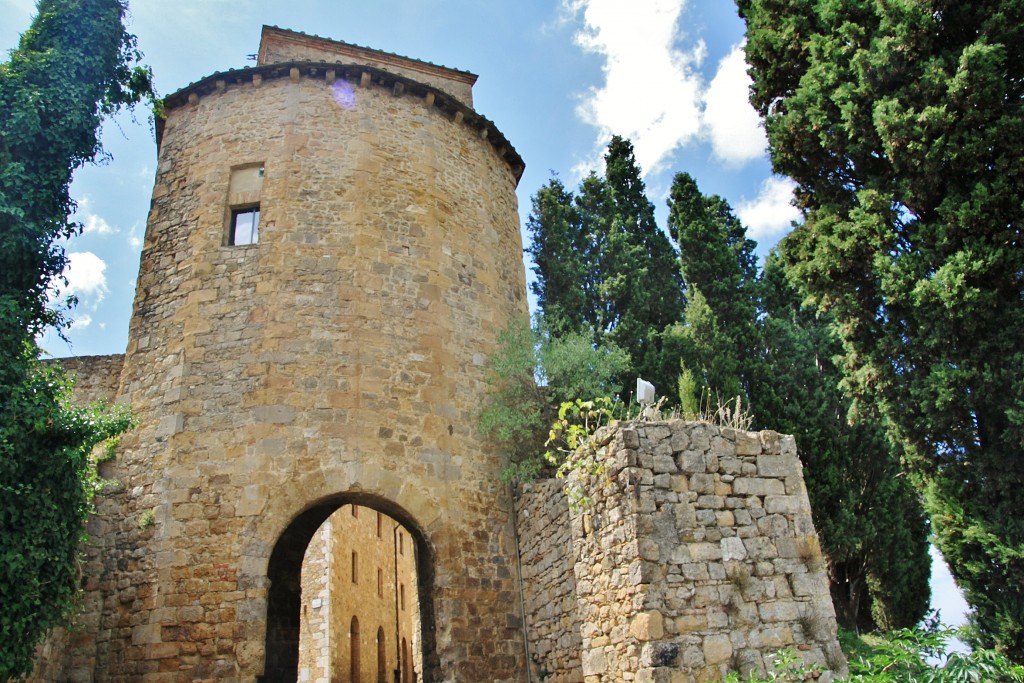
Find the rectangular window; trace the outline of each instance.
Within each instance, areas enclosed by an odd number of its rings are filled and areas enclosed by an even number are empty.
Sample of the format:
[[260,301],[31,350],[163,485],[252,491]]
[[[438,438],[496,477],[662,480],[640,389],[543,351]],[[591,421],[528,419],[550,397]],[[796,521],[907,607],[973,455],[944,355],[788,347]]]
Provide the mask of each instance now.
[[383,570],[378,567],[377,573],[378,596],[383,598],[384,594],[384,585]]
[[253,207],[232,209],[229,242],[229,246],[238,246],[256,244],[258,240],[260,209],[258,205]]
[[351,511],[352,517],[357,518],[358,518],[358,506],[356,505],[352,505],[351,507]]
[[354,584],[358,583],[358,555],[356,551],[352,551],[351,558],[351,571],[352,583]]
[[405,589],[404,584],[400,584],[400,609],[405,611]]
[[377,519],[376,534],[379,539],[382,537],[383,515],[381,512],[377,512],[376,521]]

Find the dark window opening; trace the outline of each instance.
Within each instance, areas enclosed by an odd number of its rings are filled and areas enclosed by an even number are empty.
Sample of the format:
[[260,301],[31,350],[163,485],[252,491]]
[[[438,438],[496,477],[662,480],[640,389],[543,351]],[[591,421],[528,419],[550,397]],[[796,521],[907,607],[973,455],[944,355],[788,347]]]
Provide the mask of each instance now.
[[232,209],[229,242],[229,246],[239,246],[256,244],[258,241],[260,210],[259,206],[244,208]]

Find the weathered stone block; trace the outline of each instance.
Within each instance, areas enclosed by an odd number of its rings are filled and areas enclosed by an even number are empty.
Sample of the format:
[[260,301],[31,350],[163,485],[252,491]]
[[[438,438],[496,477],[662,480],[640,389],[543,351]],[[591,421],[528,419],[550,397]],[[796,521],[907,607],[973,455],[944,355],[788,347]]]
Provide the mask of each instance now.
[[768,479],[749,477],[737,477],[732,483],[734,495],[773,496],[782,496],[786,494],[784,483],[777,479]]
[[637,613],[630,622],[630,634],[639,641],[648,641],[661,639],[664,635],[664,622],[662,614],[659,611],[653,610]]
[[766,477],[777,477],[782,478],[801,474],[801,469],[799,460],[795,457],[791,457],[778,455],[760,455],[757,459],[758,475]]
[[704,640],[703,649],[705,662],[710,665],[714,665],[728,661],[732,657],[733,651],[732,644],[728,635],[724,634],[708,635]]
[[653,459],[653,469],[656,474],[671,473],[678,472],[675,460],[671,455],[655,455]]
[[723,538],[720,542],[720,552],[722,561],[739,560],[745,560],[747,557],[747,551],[745,546],[743,540],[738,537]]
[[765,509],[768,514],[795,514],[805,509],[805,504],[803,499],[797,496],[777,495],[767,495],[764,502]]

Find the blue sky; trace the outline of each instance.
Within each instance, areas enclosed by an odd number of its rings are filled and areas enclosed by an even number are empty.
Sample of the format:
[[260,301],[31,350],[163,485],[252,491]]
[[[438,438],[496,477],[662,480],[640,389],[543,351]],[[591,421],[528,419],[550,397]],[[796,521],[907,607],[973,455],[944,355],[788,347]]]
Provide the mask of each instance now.
[[[154,72],[159,94],[167,95],[213,72],[252,65],[247,56],[256,52],[263,23],[375,48],[477,73],[474,108],[496,123],[528,165],[518,188],[520,221],[526,222],[531,196],[555,171],[570,188],[591,168],[599,168],[604,147],[613,133],[632,139],[662,226],[666,215],[665,202],[674,172],[689,171],[704,192],[725,196],[764,251],[784,235],[797,213],[788,203],[790,188],[787,180],[772,175],[756,114],[746,102],[747,79],[741,51],[744,28],[729,0],[364,0],[176,0],[172,2],[133,0],[129,25]],[[80,298],[69,345],[48,335],[43,346],[56,357],[124,352],[157,153],[144,111],[135,120],[126,115],[105,124],[103,140],[111,161],[79,170],[73,187],[85,233],[68,245],[70,289]],[[13,48],[34,13],[34,0],[0,0],[0,49]],[[936,605],[948,620],[956,620],[964,610],[950,579],[933,578]]]

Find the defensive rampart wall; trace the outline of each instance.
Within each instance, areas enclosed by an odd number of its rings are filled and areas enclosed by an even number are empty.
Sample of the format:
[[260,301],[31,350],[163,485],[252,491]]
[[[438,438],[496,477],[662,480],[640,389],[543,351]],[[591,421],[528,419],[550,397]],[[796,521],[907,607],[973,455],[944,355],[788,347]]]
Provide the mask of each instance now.
[[789,648],[826,671],[820,681],[846,672],[846,662],[836,639],[836,623],[825,571],[793,438],[768,431],[753,433],[698,423],[671,421],[619,425],[598,431],[593,457],[604,471],[594,475],[574,475],[567,481],[587,502],[573,507],[560,488],[564,481],[542,481],[526,486],[517,506],[532,665],[540,680],[567,683],[633,680],[644,683],[685,683],[723,679],[727,671],[763,671],[767,654]]

